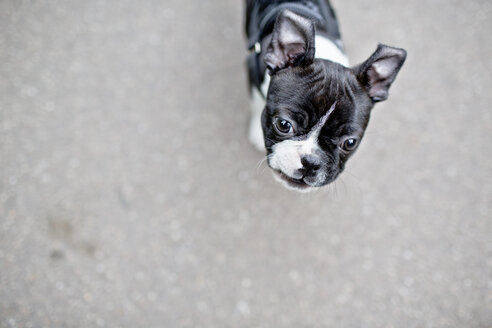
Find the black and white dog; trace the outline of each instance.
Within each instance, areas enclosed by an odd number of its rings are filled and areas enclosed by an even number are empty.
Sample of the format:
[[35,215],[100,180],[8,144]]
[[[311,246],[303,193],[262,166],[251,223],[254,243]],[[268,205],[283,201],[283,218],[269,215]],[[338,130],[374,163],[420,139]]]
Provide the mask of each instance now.
[[358,147],[368,123],[371,111],[375,103],[387,99],[389,88],[407,57],[405,50],[380,44],[372,55],[360,65],[349,67],[347,58],[344,53],[335,13],[328,0],[283,1],[279,0],[246,0],[246,32],[251,53],[248,58],[249,79],[252,95],[252,117],[250,125],[249,139],[257,148],[266,151],[268,164],[273,170],[275,178],[289,188],[301,191],[308,191],[332,182],[343,171],[345,163]]

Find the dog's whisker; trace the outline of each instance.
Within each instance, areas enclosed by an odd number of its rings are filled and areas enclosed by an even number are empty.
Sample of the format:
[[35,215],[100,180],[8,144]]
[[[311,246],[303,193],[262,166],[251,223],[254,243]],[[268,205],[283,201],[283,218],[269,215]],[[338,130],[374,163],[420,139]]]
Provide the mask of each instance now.
[[[266,161],[266,164],[271,157],[270,153],[269,155],[265,156],[264,161],[263,159],[264,164]],[[264,166],[262,171],[261,172],[262,175],[268,167],[268,164]]]
[[334,183],[334,190],[335,194],[338,198],[339,195],[338,190],[338,180],[335,180]]
[[344,171],[344,172],[354,178],[355,178],[358,182],[360,178],[358,176],[347,170]]
[[267,158],[268,157],[265,157],[260,160],[258,162],[255,169],[256,173],[257,175],[258,173],[258,172],[262,165],[266,162]]

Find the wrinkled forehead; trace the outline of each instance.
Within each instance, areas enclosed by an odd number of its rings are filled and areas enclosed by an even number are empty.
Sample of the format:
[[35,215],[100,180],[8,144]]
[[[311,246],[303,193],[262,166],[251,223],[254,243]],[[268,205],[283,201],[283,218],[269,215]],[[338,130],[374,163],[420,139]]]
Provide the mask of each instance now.
[[267,101],[267,106],[272,110],[279,111],[288,111],[292,113],[313,116],[318,116],[323,114],[325,105],[328,103],[328,98],[323,90],[325,84],[323,83],[324,77],[323,71],[310,68],[302,70],[289,68],[275,74],[272,78],[270,85]]
[[314,114],[319,117],[325,114],[334,102],[337,102],[337,107],[343,109],[343,111],[350,111],[353,106],[355,96],[358,92],[359,86],[353,73],[348,69],[340,65],[328,61],[316,60],[313,64],[306,67],[296,67],[285,69],[275,74],[272,78],[267,103],[272,108],[286,105]]
[[282,97],[278,100],[281,100],[286,97],[288,98],[297,95],[309,96],[314,93],[313,86],[316,90],[324,85],[325,75],[324,69],[322,65],[317,65],[313,64],[306,67],[290,67],[278,72],[271,77],[270,91],[274,92],[277,97]]

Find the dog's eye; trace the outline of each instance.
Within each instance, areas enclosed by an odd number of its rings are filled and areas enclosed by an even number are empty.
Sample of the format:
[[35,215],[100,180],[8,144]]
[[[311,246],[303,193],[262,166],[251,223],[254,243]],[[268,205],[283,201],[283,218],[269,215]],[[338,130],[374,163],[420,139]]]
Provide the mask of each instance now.
[[274,125],[277,131],[281,133],[282,134],[288,134],[293,132],[293,128],[292,124],[288,121],[282,118],[278,117],[276,117],[274,121]]
[[341,150],[348,151],[346,152],[352,151],[356,148],[358,141],[357,139],[353,138],[348,138],[343,141],[340,147],[343,149]]

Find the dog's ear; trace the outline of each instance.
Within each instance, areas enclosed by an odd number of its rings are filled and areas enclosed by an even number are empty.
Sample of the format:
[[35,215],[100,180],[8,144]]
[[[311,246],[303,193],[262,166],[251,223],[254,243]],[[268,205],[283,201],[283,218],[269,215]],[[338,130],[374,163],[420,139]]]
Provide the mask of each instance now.
[[404,49],[396,48],[380,44],[379,43],[377,50],[362,64],[354,68],[355,73],[358,79],[366,89],[371,99],[375,102],[386,100],[388,96],[388,91],[392,83],[395,79],[406,58],[407,53]]
[[309,19],[288,10],[284,10],[278,16],[275,23],[271,41],[267,49],[264,60],[270,74],[271,75],[284,68],[297,65],[308,65],[312,63],[314,59],[315,50],[314,46],[315,30],[314,23]]

